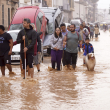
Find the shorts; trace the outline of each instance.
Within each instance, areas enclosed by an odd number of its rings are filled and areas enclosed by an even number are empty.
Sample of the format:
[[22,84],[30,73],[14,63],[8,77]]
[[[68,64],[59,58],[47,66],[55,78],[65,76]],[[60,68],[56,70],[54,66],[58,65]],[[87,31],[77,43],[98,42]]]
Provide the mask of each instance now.
[[[32,53],[26,53],[26,68],[28,64],[29,68],[33,68],[33,58],[34,54]],[[22,61],[23,69],[25,69],[25,62],[24,53],[21,53],[21,57]]]
[[35,57],[34,55],[33,61],[35,65],[37,65],[41,63],[41,53],[39,54],[37,53]]
[[8,55],[8,51],[4,56],[1,57],[0,55],[0,66],[5,66],[7,64],[11,64],[11,57],[12,56]]

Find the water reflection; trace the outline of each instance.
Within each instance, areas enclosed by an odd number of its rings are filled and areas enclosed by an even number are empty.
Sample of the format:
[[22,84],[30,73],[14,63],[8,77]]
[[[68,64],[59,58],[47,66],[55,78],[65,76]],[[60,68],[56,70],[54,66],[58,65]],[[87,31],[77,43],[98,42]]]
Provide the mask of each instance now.
[[8,73],[8,70],[6,70],[6,76],[2,77],[0,73],[0,110],[99,110],[109,110],[110,108],[110,103],[109,105],[110,99],[110,72],[109,74],[110,68],[110,59],[109,55],[110,53],[109,49],[110,43],[109,44],[110,39],[109,34],[108,32],[105,33],[101,31],[101,34],[96,42],[94,38],[91,42],[93,44],[95,52],[96,60],[96,64],[95,71],[91,72],[91,71],[88,72],[86,67],[84,66],[83,65],[83,54],[81,51],[78,55],[78,62],[77,66],[76,71],[66,71],[56,72],[58,71],[48,72],[47,69],[48,65],[50,65],[50,57],[45,57],[44,62],[45,63],[41,65],[41,72],[39,73],[38,74],[35,67],[35,77],[34,81],[30,80],[31,79],[23,80],[20,73],[20,71],[19,66],[13,66],[13,71],[15,71],[17,75],[11,75],[11,77]]

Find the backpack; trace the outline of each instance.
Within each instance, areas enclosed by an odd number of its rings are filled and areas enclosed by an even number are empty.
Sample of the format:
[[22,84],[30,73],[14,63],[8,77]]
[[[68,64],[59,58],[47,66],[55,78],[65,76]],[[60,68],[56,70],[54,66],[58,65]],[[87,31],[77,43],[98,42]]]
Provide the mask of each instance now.
[[[86,44],[87,43],[84,43],[84,48]],[[92,50],[92,45],[90,43],[91,48]],[[94,52],[94,47],[93,49],[93,54]]]

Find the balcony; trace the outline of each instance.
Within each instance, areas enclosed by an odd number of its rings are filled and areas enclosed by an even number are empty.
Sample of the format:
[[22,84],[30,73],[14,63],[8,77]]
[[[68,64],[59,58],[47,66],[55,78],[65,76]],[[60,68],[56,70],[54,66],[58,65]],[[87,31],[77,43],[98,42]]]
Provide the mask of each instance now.
[[86,0],[77,0],[74,2],[79,3],[86,6],[88,5],[88,1]]
[[19,0],[7,0],[7,2],[11,2],[16,4],[17,2],[18,4]]
[[68,4],[64,4],[63,6],[63,10],[66,11],[70,11],[70,5]]

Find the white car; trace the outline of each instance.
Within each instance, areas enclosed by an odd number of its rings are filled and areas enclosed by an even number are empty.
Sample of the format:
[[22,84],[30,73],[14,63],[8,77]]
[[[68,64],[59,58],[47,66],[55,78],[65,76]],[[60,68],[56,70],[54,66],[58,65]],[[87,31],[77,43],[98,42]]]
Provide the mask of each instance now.
[[[16,44],[18,45],[13,46],[11,58],[12,63],[14,61],[20,61],[20,44]],[[13,42],[15,42],[17,38],[18,34],[20,31],[21,30],[14,30],[6,32],[9,33],[13,39]]]
[[72,25],[69,23],[65,23],[67,29],[67,26]]

